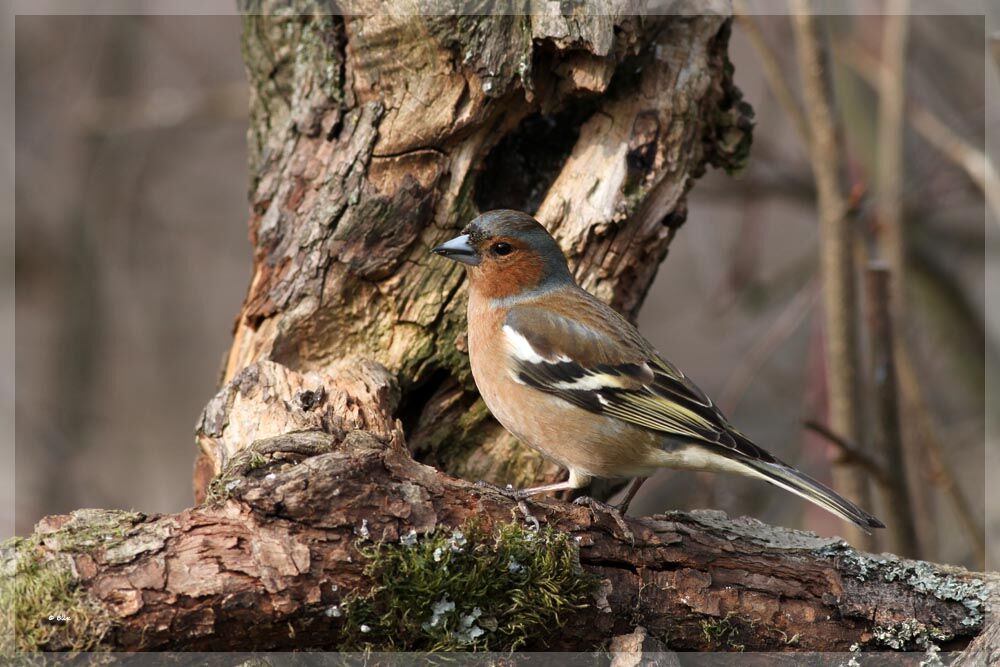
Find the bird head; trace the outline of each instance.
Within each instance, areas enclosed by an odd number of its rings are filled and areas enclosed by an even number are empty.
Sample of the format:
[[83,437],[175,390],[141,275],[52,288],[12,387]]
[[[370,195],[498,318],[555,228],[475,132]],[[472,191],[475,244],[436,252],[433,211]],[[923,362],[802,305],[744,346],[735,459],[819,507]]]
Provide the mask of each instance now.
[[512,210],[494,210],[482,214],[464,228],[461,235],[432,249],[434,253],[465,264],[469,274],[472,289],[489,298],[504,298],[526,292],[574,283],[565,258],[557,243],[541,224],[528,214]]

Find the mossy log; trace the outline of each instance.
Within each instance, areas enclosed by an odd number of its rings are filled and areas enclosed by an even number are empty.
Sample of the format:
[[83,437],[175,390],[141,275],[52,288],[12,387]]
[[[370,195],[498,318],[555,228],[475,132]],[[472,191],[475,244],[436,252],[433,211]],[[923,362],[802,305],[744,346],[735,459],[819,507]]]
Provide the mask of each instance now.
[[[251,89],[249,226],[254,255],[253,274],[222,377],[226,383],[254,362],[273,361],[299,372],[322,371],[352,354],[376,360],[391,371],[401,390],[399,415],[415,458],[461,477],[522,485],[553,479],[559,469],[518,445],[490,417],[475,393],[465,352],[465,288],[462,269],[433,257],[428,250],[451,236],[483,209],[514,208],[535,214],[560,241],[582,285],[627,314],[635,314],[686,213],[686,192],[708,166],[737,170],[749,152],[752,112],[734,85],[727,55],[730,21],[725,3],[683,2],[673,4],[674,15],[629,16],[630,2],[513,4],[512,13],[477,16],[417,15],[409,2],[350,2],[350,16],[337,16],[337,4],[318,1],[245,3],[243,50]],[[226,457],[249,441],[221,443],[201,429],[195,486],[200,498],[209,479],[221,471]]]
[[[609,511],[544,498],[518,503],[499,490],[454,478],[412,459],[395,413],[400,395],[391,372],[373,361],[357,360],[330,374],[299,374],[271,361],[255,364],[233,379],[213,403],[224,441],[230,428],[253,444],[230,457],[203,505],[177,514],[160,516],[90,510],[42,519],[33,535],[3,546],[5,604],[18,591],[15,637],[21,649],[210,650],[510,648],[587,651],[608,647],[613,637],[630,634],[614,646],[655,642],[672,650],[815,651],[960,649],[981,632],[995,578],[955,568],[861,553],[839,540],[768,526],[748,518],[729,520],[719,512],[672,513],[620,522]],[[47,624],[53,613],[67,620]]]

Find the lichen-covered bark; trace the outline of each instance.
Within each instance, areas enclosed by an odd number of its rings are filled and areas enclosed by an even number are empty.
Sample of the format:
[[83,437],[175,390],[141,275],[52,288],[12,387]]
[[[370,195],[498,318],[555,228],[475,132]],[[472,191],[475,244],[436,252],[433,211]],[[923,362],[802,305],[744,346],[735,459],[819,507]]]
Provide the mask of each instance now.
[[[465,352],[463,271],[431,257],[428,249],[451,236],[481,210],[506,206],[532,211],[560,239],[583,286],[633,316],[685,215],[685,193],[708,164],[735,169],[746,156],[750,134],[749,110],[734,87],[727,55],[728,16],[627,16],[616,3],[578,6],[568,15],[420,16],[373,1],[369,13],[354,2],[351,16],[337,17],[334,4],[301,2],[293,13],[266,2],[250,4],[242,42],[251,86],[250,169],[250,234],[254,249],[254,274],[236,325],[223,379],[227,383],[255,362],[272,361],[299,372],[326,372],[340,360],[360,355],[385,365],[400,387],[399,409],[409,448],[422,460],[464,477],[522,484],[556,475],[556,468],[520,447],[493,422],[474,392]],[[221,470],[226,456],[250,443],[201,430],[197,488]]]

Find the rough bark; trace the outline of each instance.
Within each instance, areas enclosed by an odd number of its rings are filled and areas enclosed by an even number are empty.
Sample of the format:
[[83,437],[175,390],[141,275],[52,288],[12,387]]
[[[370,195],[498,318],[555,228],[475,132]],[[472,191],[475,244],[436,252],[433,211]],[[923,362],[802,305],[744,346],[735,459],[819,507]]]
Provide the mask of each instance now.
[[[400,423],[392,418],[399,395],[389,371],[372,362],[358,361],[329,374],[295,372],[273,362],[260,362],[239,373],[213,403],[212,417],[227,424],[226,433],[253,443],[228,460],[224,474],[212,483],[208,503],[177,514],[160,516],[90,510],[43,519],[32,537],[4,546],[1,561],[7,574],[15,570],[37,585],[20,610],[24,614],[65,612],[69,620],[43,637],[43,648],[103,648],[119,650],[256,650],[384,646],[385,637],[367,636],[346,609],[388,584],[366,567],[377,557],[374,546],[408,555],[421,541],[475,525],[490,537],[506,526],[541,537],[549,527],[571,537],[572,567],[579,561],[578,597],[559,614],[560,624],[531,628],[523,648],[586,651],[605,645],[613,637],[638,632],[672,650],[755,650],[844,651],[856,644],[864,650],[960,648],[981,631],[993,580],[961,569],[856,552],[842,541],[768,526],[748,518],[729,520],[719,512],[674,513],[620,523],[608,511],[545,499],[524,503],[530,518],[504,493],[457,479],[414,461],[404,446]],[[425,647],[420,638],[397,634],[391,638],[395,648]],[[506,567],[482,574],[506,591]],[[428,603],[442,598],[441,588],[423,590]],[[557,598],[568,590],[564,581],[549,592]]]
[[[300,14],[278,13],[267,2],[250,5],[258,13],[245,16],[243,46],[251,87],[250,168],[250,235],[254,248],[254,276],[237,321],[223,380],[228,381],[254,362],[270,360],[297,371],[323,371],[340,359],[358,355],[381,363],[397,378],[401,393],[399,411],[409,447],[418,459],[463,477],[521,485],[554,477],[559,471],[516,443],[492,420],[474,392],[464,348],[465,289],[462,269],[430,256],[429,248],[450,237],[481,210],[506,207],[531,211],[558,237],[583,285],[624,312],[634,315],[685,215],[685,192],[708,165],[738,168],[749,148],[751,111],[733,85],[726,53],[730,18],[715,4],[676,2],[675,10],[697,10],[702,16],[629,16],[620,2],[578,5],[566,16],[544,3],[545,15],[415,16],[404,2],[396,15],[387,4],[351,5],[352,17],[334,16],[326,3],[301,3]],[[202,428],[195,484],[198,494],[234,451],[250,443],[233,439],[224,444]]]

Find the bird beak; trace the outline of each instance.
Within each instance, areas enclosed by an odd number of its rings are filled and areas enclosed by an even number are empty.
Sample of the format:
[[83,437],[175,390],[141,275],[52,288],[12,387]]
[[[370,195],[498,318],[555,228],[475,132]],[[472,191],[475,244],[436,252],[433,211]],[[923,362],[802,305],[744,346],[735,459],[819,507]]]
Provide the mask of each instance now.
[[478,266],[480,262],[479,258],[474,249],[469,243],[469,235],[463,234],[440,245],[434,248],[432,252],[450,259],[473,266]]

